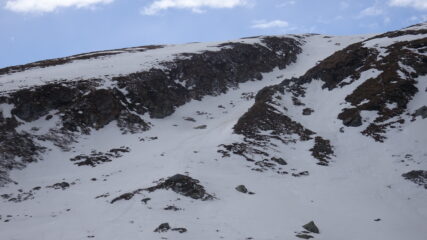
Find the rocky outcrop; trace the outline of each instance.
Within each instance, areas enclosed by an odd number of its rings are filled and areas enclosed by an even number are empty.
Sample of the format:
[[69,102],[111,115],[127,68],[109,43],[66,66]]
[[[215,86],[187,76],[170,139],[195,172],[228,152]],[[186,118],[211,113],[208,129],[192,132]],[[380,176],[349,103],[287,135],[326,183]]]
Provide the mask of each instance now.
[[329,140],[323,139],[322,137],[318,136],[316,137],[315,138],[315,142],[314,146],[309,150],[312,152],[312,156],[317,159],[319,160],[318,165],[328,166],[329,160],[334,156],[334,152]]
[[[63,81],[53,82],[40,86],[17,90],[9,93],[1,93],[0,103],[13,105],[11,116],[3,120],[2,136],[0,138],[0,147],[3,151],[0,160],[0,168],[2,179],[7,179],[4,173],[13,168],[22,167],[31,159],[36,159],[43,149],[36,144],[34,137],[43,141],[51,141],[65,150],[68,144],[72,144],[80,133],[89,135],[92,129],[100,129],[112,122],[116,123],[123,133],[132,133],[144,131],[150,129],[150,123],[141,117],[147,113],[153,118],[161,118],[171,115],[175,109],[193,99],[199,99],[207,95],[219,95],[243,82],[262,79],[262,73],[270,71],[277,67],[282,69],[296,60],[296,56],[301,52],[300,43],[292,38],[266,37],[261,40],[263,44],[227,43],[221,44],[219,51],[207,51],[199,53],[187,53],[177,56],[175,60],[161,63],[161,67],[111,78],[112,84],[104,85],[106,80],[94,79],[85,79],[71,82]],[[66,58],[49,60],[0,70],[0,74],[9,74],[35,68],[47,67],[69,63],[75,60],[90,59],[126,52],[144,51],[162,46],[149,46],[129,49],[99,52],[73,56]],[[57,129],[51,129],[48,134],[33,136],[28,133],[21,133],[15,132],[16,126],[42,118],[49,120],[56,116],[59,120]],[[25,161],[17,161],[17,157],[24,157]],[[15,140],[19,144],[12,144]]]
[[170,177],[154,186],[147,188],[143,188],[135,190],[131,192],[125,193],[113,199],[111,202],[112,203],[122,200],[128,200],[132,199],[135,195],[140,194],[144,192],[153,192],[159,190],[170,190],[174,192],[183,196],[188,197],[193,199],[205,201],[214,199],[213,195],[206,192],[205,188],[200,184],[199,180],[190,177],[185,175],[179,174]]
[[410,41],[400,41],[381,48],[384,53],[380,53],[379,48],[364,45],[371,41],[386,37],[397,37],[409,34],[414,35],[425,34],[427,30],[403,30],[376,36],[365,41],[351,45],[344,49],[333,54],[311,69],[301,77],[285,80],[282,85],[297,98],[305,96],[305,90],[303,85],[318,80],[323,82],[323,88],[330,90],[343,87],[359,80],[364,72],[374,70],[379,72],[378,76],[373,76],[367,79],[344,99],[352,106],[344,108],[338,117],[346,127],[358,127],[362,125],[362,118],[360,114],[363,111],[376,111],[378,115],[373,121],[369,122],[367,127],[361,131],[364,135],[369,136],[380,142],[385,140],[386,129],[395,128],[405,122],[403,115],[407,110],[407,105],[418,91],[415,78],[427,74],[427,57],[424,53],[427,42],[427,37]]
[[312,233],[320,234],[318,233],[320,233],[319,229],[313,221],[310,221],[310,222],[304,225],[303,228]]
[[[314,133],[313,131],[305,128],[299,123],[294,121],[289,117],[275,109],[275,104],[274,95],[278,92],[283,92],[283,88],[280,86],[274,86],[272,87],[267,87],[261,90],[256,96],[255,103],[238,121],[234,128],[235,133],[243,135],[248,138],[260,141],[264,141],[271,137],[272,137],[286,143],[293,140],[288,138],[287,136],[295,134],[299,136],[300,140],[309,140]],[[270,135],[261,134],[262,131],[271,131]]]
[[188,176],[180,174],[177,174],[171,177],[160,183],[155,186],[146,189],[147,191],[152,192],[162,189],[171,190],[178,194],[198,200],[209,200],[213,199],[213,195],[207,193],[203,186],[199,184],[200,181],[192,178]]
[[425,189],[427,189],[427,171],[423,170],[415,170],[401,175],[406,179],[418,185],[423,186],[424,186]]
[[[329,141],[319,136],[316,137],[316,133],[290,117],[286,113],[288,107],[281,105],[281,95],[285,94],[285,88],[283,84],[267,87],[258,92],[256,96],[254,105],[240,118],[234,127],[234,133],[244,136],[244,141],[220,145],[218,151],[224,157],[229,157],[233,154],[242,156],[248,161],[253,162],[255,166],[252,170],[259,171],[273,170],[280,174],[287,174],[287,172],[282,170],[287,163],[280,154],[276,155],[271,155],[270,150],[278,148],[276,141],[286,145],[295,143],[299,141],[307,141],[312,140],[315,136],[315,146],[311,149],[313,156],[319,160],[319,165],[328,165],[328,161],[333,155],[332,147]],[[299,176],[296,173],[292,176]],[[276,152],[281,153],[278,149]]]
[[263,79],[261,73],[271,71],[277,67],[281,69],[296,61],[297,55],[301,52],[300,43],[292,38],[266,37],[262,40],[265,46],[258,44],[226,43],[219,46],[224,47],[219,51],[207,51],[199,54],[193,53],[183,54],[184,59],[178,59],[172,62],[163,63],[166,69],[154,69],[144,72],[135,73],[125,76],[113,78],[117,83],[118,87],[127,91],[126,97],[131,100],[131,106],[140,114],[147,112],[154,118],[162,118],[173,113],[175,108],[184,104],[193,98],[199,100],[205,95],[218,95],[227,92],[228,88],[233,88],[246,81]]

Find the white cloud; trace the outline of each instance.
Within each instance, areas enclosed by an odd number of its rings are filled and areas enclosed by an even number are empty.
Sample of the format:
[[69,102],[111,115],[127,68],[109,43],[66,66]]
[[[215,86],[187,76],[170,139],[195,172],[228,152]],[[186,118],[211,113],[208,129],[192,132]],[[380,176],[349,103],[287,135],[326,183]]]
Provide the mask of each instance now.
[[403,7],[411,7],[420,10],[427,10],[427,0],[390,0],[389,3],[390,6]]
[[202,8],[233,8],[239,6],[243,6],[248,4],[248,0],[156,0],[148,6],[143,9],[142,13],[146,15],[154,15],[163,10],[171,8],[186,9],[190,9],[194,12],[198,13],[203,12]]
[[378,16],[383,14],[385,12],[382,9],[375,6],[371,6],[371,7],[366,8],[360,12],[359,16],[361,17],[370,16]]
[[289,23],[285,21],[279,20],[267,21],[263,20],[261,21],[257,21],[250,27],[255,28],[261,29],[274,28],[284,28],[289,26]]
[[6,3],[5,8],[12,11],[19,12],[51,12],[58,8],[65,7],[75,7],[80,8],[93,6],[97,4],[107,4],[112,2],[115,0],[7,0]]

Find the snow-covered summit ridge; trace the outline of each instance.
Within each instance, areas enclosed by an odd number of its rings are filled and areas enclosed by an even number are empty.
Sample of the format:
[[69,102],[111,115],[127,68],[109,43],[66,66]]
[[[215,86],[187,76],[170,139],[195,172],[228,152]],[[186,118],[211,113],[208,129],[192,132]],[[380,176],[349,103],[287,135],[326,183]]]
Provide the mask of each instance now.
[[[0,69],[0,84],[2,91],[10,91],[25,87],[31,87],[55,81],[76,81],[86,79],[98,79],[109,80],[113,77],[130,74],[136,72],[146,71],[152,68],[165,68],[163,64],[178,59],[185,58],[185,54],[195,54],[210,51],[217,51],[227,48],[231,44],[247,44],[254,45],[256,44],[263,45],[263,37],[254,37],[225,42],[199,43],[192,43],[177,45],[161,45],[147,46],[82,54],[64,58],[54,59],[19,66]],[[292,38],[292,36],[279,36],[282,37]]]

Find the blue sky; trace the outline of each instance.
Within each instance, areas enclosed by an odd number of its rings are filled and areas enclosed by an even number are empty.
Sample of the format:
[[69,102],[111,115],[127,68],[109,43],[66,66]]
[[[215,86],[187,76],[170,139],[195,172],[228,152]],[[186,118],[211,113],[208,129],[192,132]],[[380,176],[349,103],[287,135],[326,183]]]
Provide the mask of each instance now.
[[427,0],[266,0],[0,0],[0,67],[27,63],[29,62],[91,51],[153,44],[180,43],[200,41],[220,41],[249,36],[261,35],[311,32],[335,35],[374,33],[397,29],[419,22],[427,21]]

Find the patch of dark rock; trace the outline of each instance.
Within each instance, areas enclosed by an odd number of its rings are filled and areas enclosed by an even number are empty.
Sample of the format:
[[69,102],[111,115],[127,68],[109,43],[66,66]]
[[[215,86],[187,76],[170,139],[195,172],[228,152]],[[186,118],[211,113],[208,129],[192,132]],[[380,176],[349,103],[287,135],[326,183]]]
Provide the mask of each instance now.
[[206,129],[207,127],[207,125],[202,125],[194,127],[194,129]]
[[297,234],[296,237],[303,239],[309,239],[314,238],[314,237],[308,234],[301,233],[303,234]]
[[305,106],[305,104],[300,101],[297,97],[293,96],[292,99],[292,101],[295,106]]
[[170,205],[166,207],[165,206],[164,210],[177,211],[181,210],[181,208],[179,208],[173,205]]
[[18,117],[23,120],[28,121],[33,121],[47,114],[52,110],[60,108],[65,107],[71,104],[76,97],[79,96],[80,92],[78,89],[69,87],[56,83],[52,83],[41,86],[35,87],[28,89],[23,89],[15,92],[10,96],[10,100],[15,106],[13,110],[12,109],[12,114]]
[[308,176],[309,174],[309,172],[307,171],[301,171],[303,172],[296,173],[292,173],[292,176],[295,177]]
[[313,109],[309,108],[304,108],[302,112],[303,115],[310,115],[315,111]]
[[175,231],[176,231],[180,233],[184,233],[188,231],[186,228],[173,228],[170,230]]
[[170,177],[163,182],[160,183],[155,186],[145,189],[150,192],[162,189],[171,190],[181,195],[195,199],[206,200],[214,199],[211,194],[207,193],[203,186],[199,184],[199,180],[190,177],[185,175],[179,174],[173,175],[175,176]]
[[334,152],[329,140],[324,139],[320,136],[316,136],[314,146],[309,150],[312,152],[312,156],[318,160],[319,160],[319,165],[327,166],[329,161],[334,154]]
[[91,153],[91,155],[86,155],[82,154],[70,159],[70,161],[75,162],[74,164],[78,166],[87,166],[96,167],[94,166],[104,163],[113,161],[112,160],[112,156],[105,154],[101,152],[93,152],[95,153]]
[[[35,142],[35,137],[26,132],[22,132],[18,133],[15,129],[20,123],[14,118],[4,118],[2,112],[0,112],[0,182],[0,186],[13,180],[9,178],[8,172],[13,169],[20,169],[24,168],[26,164],[37,161],[41,159],[41,154],[47,149]],[[16,159],[20,159],[19,161]]]
[[223,158],[226,157],[231,157],[230,152],[234,154],[239,155],[243,157],[248,161],[251,162],[256,162],[252,158],[247,155],[253,154],[260,155],[264,157],[268,157],[269,155],[268,153],[260,150],[256,148],[255,147],[256,144],[251,144],[251,142],[247,142],[249,143],[234,143],[227,145],[223,145],[225,144],[218,146],[224,148],[224,150],[220,149],[216,152],[221,153]]
[[345,108],[338,116],[338,118],[342,120],[344,125],[350,127],[358,127],[362,125],[362,118],[358,109],[354,108]]
[[276,164],[271,162],[267,159],[265,159],[261,161],[256,161],[255,164],[256,165],[260,167],[262,169],[266,169],[264,170],[271,169],[275,169]]
[[147,204],[149,200],[150,202],[151,198],[144,198],[140,201],[143,202],[145,204]]
[[415,117],[420,116],[424,119],[427,118],[427,106],[423,106],[421,107],[415,111],[414,116]]
[[124,200],[129,200],[133,198],[136,193],[137,192],[128,192],[130,193],[125,193],[121,195],[120,196],[113,199],[110,203],[112,204],[117,201]]
[[6,200],[10,199],[12,195],[10,194],[4,194],[0,195],[0,197],[1,197]]
[[160,233],[169,231],[171,228],[169,224],[170,223],[163,223],[159,225],[154,231],[155,232]]
[[210,200],[214,199],[214,196],[206,192],[203,186],[199,184],[199,180],[190,177],[185,175],[177,174],[173,176],[161,181],[156,185],[148,188],[140,189],[131,192],[125,193],[113,199],[111,203],[121,200],[129,200],[133,198],[137,194],[139,194],[145,191],[152,192],[163,189],[166,190],[171,190],[178,194],[194,199],[203,201]]
[[190,117],[184,117],[183,119],[187,121],[193,122],[197,122],[196,121],[194,118]]
[[255,93],[253,92],[246,92],[241,94],[241,99],[247,100],[247,101],[251,100],[255,98]]
[[201,111],[196,111],[196,114],[200,116],[207,115],[212,115],[210,113]]
[[52,188],[57,190],[62,189],[60,190],[64,190],[70,187],[70,184],[67,182],[59,182],[61,183],[56,183],[50,186],[47,186],[47,188]]
[[95,197],[95,199],[102,198],[106,198],[110,196],[110,194],[108,193],[104,193],[106,194],[102,194]]
[[303,228],[312,233],[320,234],[318,233],[320,233],[319,229],[315,223],[313,222],[315,221],[310,221],[310,222],[304,225],[303,224]]
[[115,157],[120,157],[122,156],[121,153],[126,153],[130,152],[130,148],[129,147],[125,147],[123,146],[119,148],[110,149],[109,152],[114,154]]
[[90,155],[81,154],[70,159],[70,161],[75,162],[74,164],[78,166],[89,166],[94,167],[100,164],[113,161],[113,159],[115,159],[123,156],[123,153],[127,153],[131,150],[127,147],[121,147],[119,148],[115,148],[110,150],[106,153],[93,151]]
[[414,170],[407,173],[401,175],[406,179],[418,185],[423,186],[424,186],[425,189],[427,189],[427,171],[425,170]]
[[248,189],[243,185],[240,185],[235,188],[238,192],[245,193],[245,194],[248,193]]
[[32,199],[34,199],[34,192],[32,191],[36,191],[33,189],[28,191],[24,191],[21,189],[19,189],[17,194],[16,195],[12,194],[4,194],[0,196],[1,197],[5,200],[8,200],[6,201],[17,203],[25,201]]
[[272,156],[271,161],[275,162],[280,165],[287,165],[287,163],[283,158],[277,157],[273,157]]

